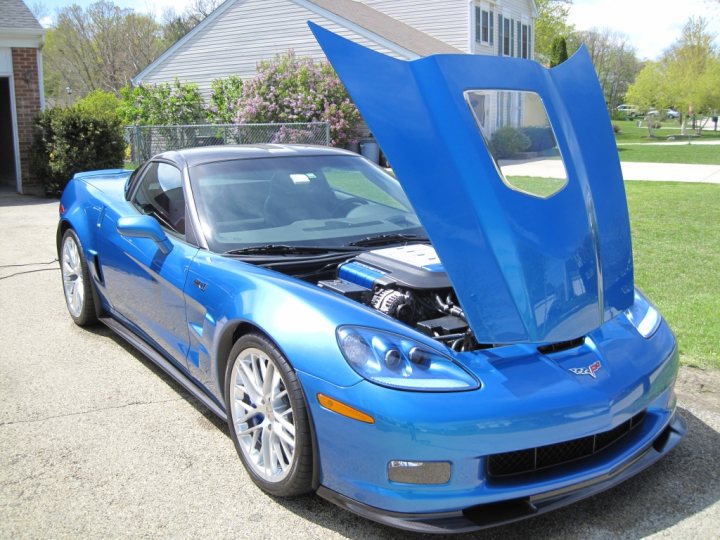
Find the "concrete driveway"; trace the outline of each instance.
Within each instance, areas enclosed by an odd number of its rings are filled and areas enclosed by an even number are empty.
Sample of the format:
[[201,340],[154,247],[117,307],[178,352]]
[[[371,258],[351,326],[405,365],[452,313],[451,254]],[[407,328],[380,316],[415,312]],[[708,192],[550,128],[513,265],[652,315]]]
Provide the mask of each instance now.
[[[409,538],[414,537],[353,516],[312,495],[288,502],[263,495],[248,479],[237,458],[225,426],[158,369],[102,327],[89,331],[76,327],[66,315],[54,245],[58,202],[0,193],[0,538],[115,538],[119,537],[168,538]],[[720,405],[718,373],[683,368],[679,388],[681,411],[690,431],[685,441],[667,458],[643,474],[606,493],[557,512],[474,536],[478,538],[637,538],[651,536],[673,538],[717,538],[720,519]]]

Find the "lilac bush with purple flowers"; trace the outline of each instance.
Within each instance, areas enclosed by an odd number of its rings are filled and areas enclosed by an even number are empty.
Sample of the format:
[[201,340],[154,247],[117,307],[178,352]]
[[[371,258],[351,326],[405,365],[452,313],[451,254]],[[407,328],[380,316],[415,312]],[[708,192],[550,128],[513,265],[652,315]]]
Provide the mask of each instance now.
[[236,119],[238,123],[292,122],[305,122],[326,121],[330,127],[331,145],[343,146],[357,138],[360,115],[346,90],[328,62],[316,62],[309,58],[297,57],[292,50],[283,55],[276,56],[274,60],[259,62],[257,75],[243,86],[242,96],[239,100]]

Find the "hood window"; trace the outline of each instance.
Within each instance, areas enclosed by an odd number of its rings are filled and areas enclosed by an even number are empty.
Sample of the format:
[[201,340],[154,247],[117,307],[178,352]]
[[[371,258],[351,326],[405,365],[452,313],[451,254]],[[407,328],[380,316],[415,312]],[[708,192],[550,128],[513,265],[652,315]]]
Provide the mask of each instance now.
[[484,141],[494,161],[500,176],[505,184],[512,189],[540,198],[548,198],[562,190],[568,180],[566,170],[555,135],[542,100],[536,92],[524,91],[489,90],[468,90],[464,94]]

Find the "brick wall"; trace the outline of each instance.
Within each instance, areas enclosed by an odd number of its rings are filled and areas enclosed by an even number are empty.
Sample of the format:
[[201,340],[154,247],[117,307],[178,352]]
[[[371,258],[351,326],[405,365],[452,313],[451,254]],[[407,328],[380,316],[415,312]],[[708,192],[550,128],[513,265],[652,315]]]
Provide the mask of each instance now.
[[40,181],[31,177],[29,170],[30,146],[32,141],[34,116],[40,111],[40,87],[38,78],[37,49],[33,48],[12,48],[12,57],[14,77],[14,90],[15,94],[19,149],[20,153],[20,163],[23,193],[39,193],[43,190]]

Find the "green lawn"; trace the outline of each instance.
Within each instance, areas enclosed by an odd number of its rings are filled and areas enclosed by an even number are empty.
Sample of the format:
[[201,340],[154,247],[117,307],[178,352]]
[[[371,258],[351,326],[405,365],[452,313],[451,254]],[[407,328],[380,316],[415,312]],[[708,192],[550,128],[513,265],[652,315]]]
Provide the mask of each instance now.
[[[650,139],[649,134],[644,122],[642,127],[638,128],[635,121],[614,121],[611,123],[620,127],[620,132],[615,135],[617,143],[636,143],[659,142],[666,141],[668,136],[674,136],[681,140],[688,138],[680,136],[680,124],[675,120],[667,120],[661,123],[663,126],[655,131],[656,135],[656,139]],[[704,129],[700,138],[702,140],[720,140],[720,131],[713,131],[711,127],[715,126],[710,122],[711,129]]]
[[516,188],[522,191],[528,192],[537,196],[546,197],[555,193],[567,183],[567,179],[555,178],[548,178],[512,175],[506,177],[507,182]]
[[682,163],[693,164],[703,164],[720,165],[720,145],[700,145],[694,144],[684,145],[635,145],[619,146],[618,150],[621,161],[628,162]]
[[633,236],[634,257],[636,282],[660,309],[678,336],[682,362],[687,365],[720,368],[720,348],[717,343],[720,336],[720,186],[716,185],[655,182],[632,182],[625,182],[627,192]]

